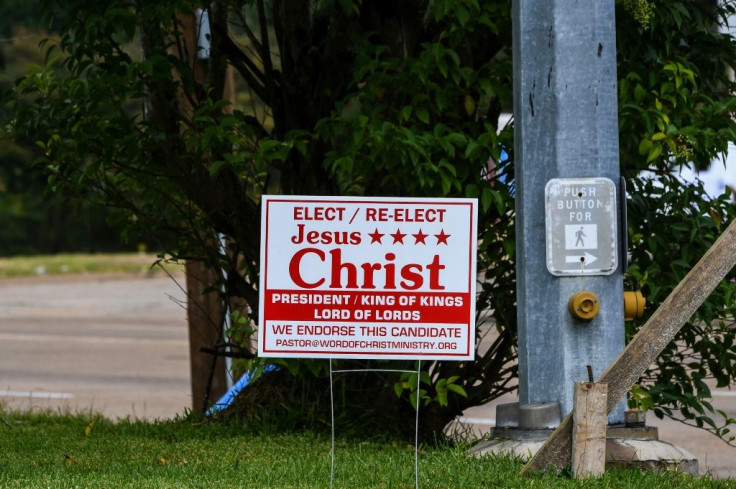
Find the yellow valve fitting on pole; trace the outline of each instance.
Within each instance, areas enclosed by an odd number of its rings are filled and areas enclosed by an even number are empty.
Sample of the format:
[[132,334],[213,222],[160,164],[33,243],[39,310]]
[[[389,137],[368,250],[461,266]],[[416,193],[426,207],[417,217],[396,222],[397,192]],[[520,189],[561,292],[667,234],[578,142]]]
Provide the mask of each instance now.
[[643,317],[646,300],[640,291],[624,291],[624,318],[626,322],[634,319]]
[[591,292],[583,291],[575,294],[571,297],[568,303],[569,310],[574,317],[581,320],[588,321],[592,320],[598,313],[600,309],[600,302],[597,296]]

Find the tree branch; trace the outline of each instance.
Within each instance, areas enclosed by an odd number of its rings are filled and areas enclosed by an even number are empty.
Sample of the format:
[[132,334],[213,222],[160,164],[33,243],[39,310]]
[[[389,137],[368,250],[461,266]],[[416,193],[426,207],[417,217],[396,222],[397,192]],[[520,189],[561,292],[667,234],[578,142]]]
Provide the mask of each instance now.
[[252,359],[256,357],[255,354],[244,350],[238,351],[228,351],[217,349],[210,348],[206,347],[200,347],[199,350],[200,352],[205,353],[219,357],[237,358],[246,359]]
[[[217,37],[218,41],[218,49],[225,54],[232,65],[244,79],[250,88],[254,90],[258,96],[265,102],[268,100],[266,85],[266,80],[264,75],[253,62],[230,38],[226,33],[219,32]],[[217,25],[213,26],[213,31],[221,31],[222,27]]]

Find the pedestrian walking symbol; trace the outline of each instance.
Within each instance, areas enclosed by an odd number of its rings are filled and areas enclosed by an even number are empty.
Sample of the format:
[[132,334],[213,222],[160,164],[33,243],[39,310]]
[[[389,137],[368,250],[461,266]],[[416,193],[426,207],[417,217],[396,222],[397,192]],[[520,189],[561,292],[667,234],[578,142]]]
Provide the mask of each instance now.
[[565,249],[570,250],[590,250],[598,248],[597,231],[597,224],[592,224],[584,225],[576,224],[574,225],[565,225]]
[[584,228],[582,227],[581,226],[580,230],[575,233],[576,237],[576,241],[575,246],[577,248],[579,244],[582,248],[584,245],[583,237],[587,237],[584,233]]

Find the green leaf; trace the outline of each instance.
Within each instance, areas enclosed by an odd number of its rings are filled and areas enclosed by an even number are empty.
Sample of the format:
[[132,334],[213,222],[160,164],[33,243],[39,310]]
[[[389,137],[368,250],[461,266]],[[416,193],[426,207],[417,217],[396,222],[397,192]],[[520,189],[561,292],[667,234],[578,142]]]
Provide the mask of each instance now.
[[642,104],[644,99],[647,95],[647,93],[643,86],[639,84],[637,84],[634,91],[634,97],[637,104]]
[[466,157],[464,158],[469,158],[473,156],[481,147],[476,141],[470,141],[466,147],[464,156]]
[[461,386],[457,384],[452,383],[447,385],[447,390],[455,393],[462,396],[463,397],[467,398],[467,393],[465,389]]
[[440,405],[444,407],[448,405],[448,399],[447,390],[438,391],[437,394],[437,400]]
[[474,114],[476,107],[475,101],[470,95],[466,95],[464,101],[464,105],[466,113],[468,116],[472,116]]
[[659,132],[652,135],[651,138],[652,141],[659,141],[667,138],[667,135],[661,132]]
[[658,144],[651,146],[647,158],[647,163],[651,162],[657,158],[659,157],[662,152],[662,146]]
[[456,9],[456,14],[459,22],[461,26],[463,26],[469,22],[470,18],[470,14],[468,10],[462,5],[459,5]]
[[403,382],[399,381],[401,382],[395,382],[393,388],[394,386],[394,391],[398,399],[402,396],[404,390],[403,383]]
[[402,109],[401,114],[401,120],[406,121],[408,121],[411,115],[413,110],[412,106],[406,106]]
[[479,194],[479,189],[477,185],[475,184],[470,184],[465,187],[465,196],[469,198],[477,198]]
[[226,163],[224,160],[218,160],[214,162],[213,162],[209,169],[210,176],[216,176],[219,171]]
[[428,124],[430,119],[428,110],[422,107],[416,110],[416,114],[418,119],[422,122],[426,124]]
[[650,139],[646,138],[640,141],[638,148],[639,154],[643,155],[649,153],[653,145],[652,141]]

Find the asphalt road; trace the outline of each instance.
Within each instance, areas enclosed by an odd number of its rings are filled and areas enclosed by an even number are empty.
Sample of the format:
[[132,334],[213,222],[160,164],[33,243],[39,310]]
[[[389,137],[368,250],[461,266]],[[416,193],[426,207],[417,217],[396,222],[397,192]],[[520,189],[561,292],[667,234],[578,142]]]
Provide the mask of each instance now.
[[[185,310],[178,302],[186,297],[173,280],[162,273],[153,276],[51,277],[0,281],[0,401],[11,407],[68,409],[72,411],[92,410],[113,419],[128,417],[151,419],[172,417],[185,411],[191,404],[188,341]],[[183,275],[177,280],[183,284]]]
[[[181,303],[186,297],[178,284],[184,284],[184,276],[171,278],[161,274],[148,276],[105,276],[37,277],[26,279],[0,280],[0,403],[12,408],[65,410],[100,413],[109,418],[167,419],[183,413],[191,406],[186,312]],[[660,427],[660,438],[686,449],[699,459],[701,473],[708,473],[715,477],[736,477],[736,447],[731,447],[701,430],[685,427],[675,422],[658,420],[650,414],[648,424]],[[472,425],[476,434],[487,432],[494,422],[495,410],[493,406],[480,406],[467,411],[462,420]],[[720,390],[715,392],[714,405],[736,419],[736,391]],[[514,401],[507,397],[504,402]]]

